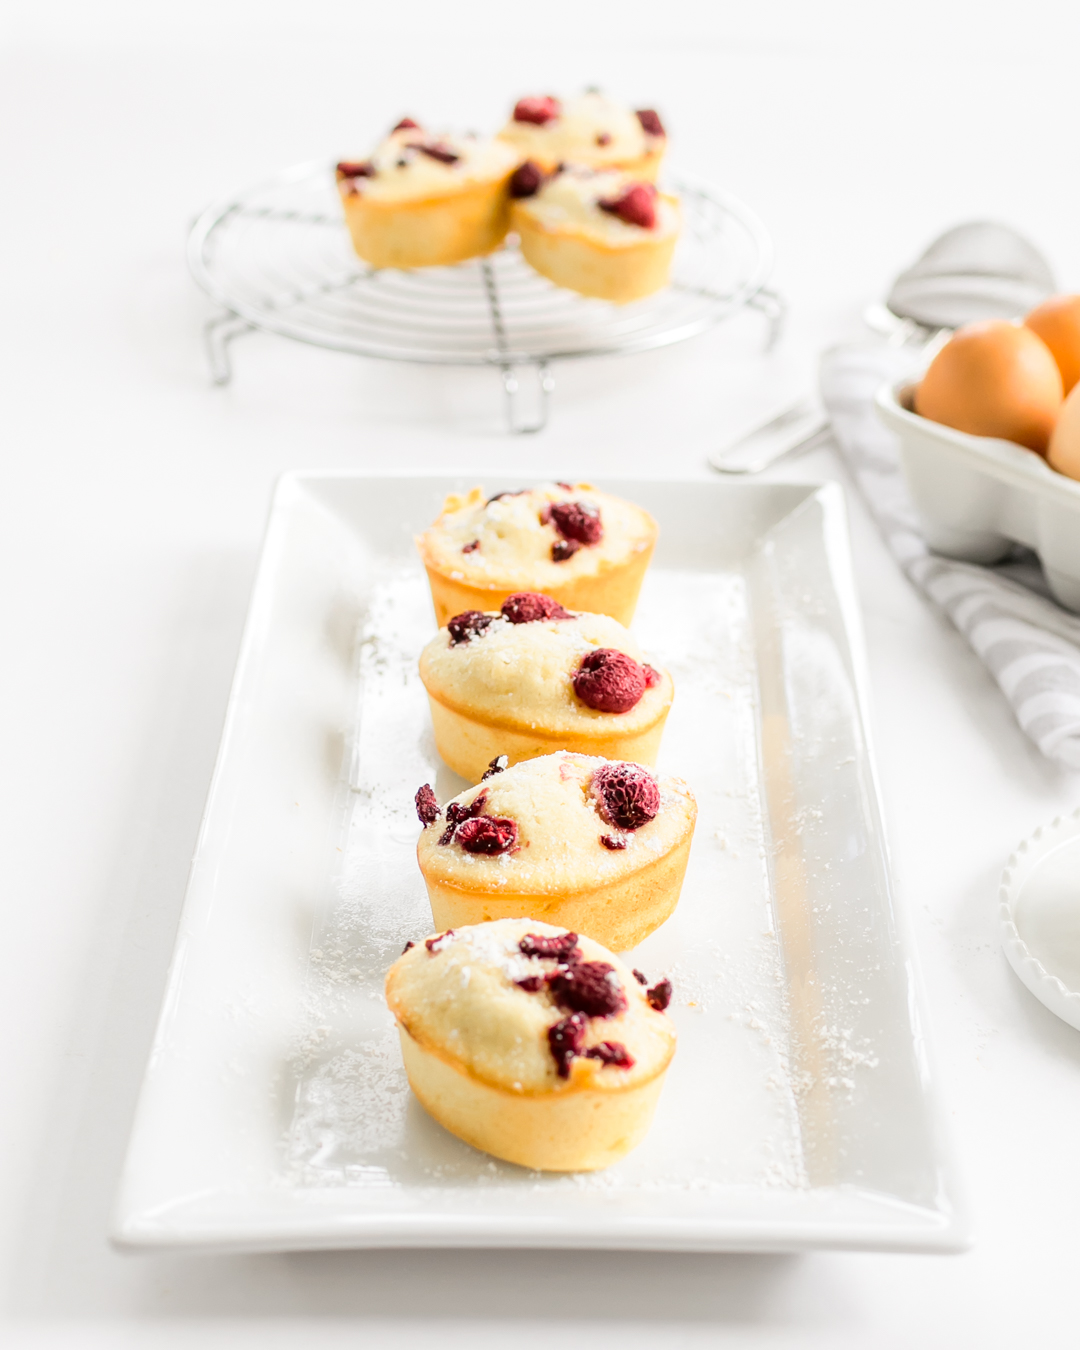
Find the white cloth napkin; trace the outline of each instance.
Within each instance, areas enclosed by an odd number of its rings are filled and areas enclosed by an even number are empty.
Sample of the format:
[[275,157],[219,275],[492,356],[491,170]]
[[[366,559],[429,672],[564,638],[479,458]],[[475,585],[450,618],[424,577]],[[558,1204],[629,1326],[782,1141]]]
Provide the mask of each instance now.
[[880,346],[844,346],[825,353],[820,373],[821,393],[838,446],[888,546],[911,581],[946,614],[982,660],[1008,700],[1019,724],[1044,755],[1080,769],[1080,620],[1031,588],[1042,583],[1036,568],[983,567],[938,557],[928,551],[901,472],[897,437],[878,420],[872,400],[885,381],[897,381],[914,372],[918,359],[908,350]]

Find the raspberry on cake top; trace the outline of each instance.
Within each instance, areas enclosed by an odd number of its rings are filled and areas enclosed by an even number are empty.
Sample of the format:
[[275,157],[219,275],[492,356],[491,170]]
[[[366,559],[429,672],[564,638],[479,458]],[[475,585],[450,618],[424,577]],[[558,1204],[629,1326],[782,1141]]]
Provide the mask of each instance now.
[[552,483],[516,492],[505,492],[486,499],[482,488],[474,488],[466,495],[449,495],[435,524],[416,540],[426,566],[466,585],[494,590],[549,591],[577,579],[597,576],[652,548],[657,529],[649,514],[634,504],[598,491],[587,483]]
[[652,725],[673,700],[672,677],[648,664],[639,645],[624,626],[606,615],[568,611],[544,595],[524,593],[510,596],[499,612],[470,612],[457,616],[428,643],[420,657],[420,674],[426,689],[448,708],[501,727],[543,730],[552,735],[573,734],[618,718],[618,730],[628,735]]
[[541,177],[534,191],[515,186],[529,168],[528,163],[517,170],[510,191],[517,199],[516,210],[523,211],[548,233],[570,235],[587,239],[608,249],[634,247],[646,237],[655,241],[672,238],[679,233],[681,219],[677,198],[658,192],[651,183],[635,180],[633,176],[619,171],[596,171],[576,166],[568,166],[548,177]]
[[514,147],[522,157],[535,160],[548,168],[564,162],[600,168],[627,165],[659,159],[666,146],[666,134],[659,115],[652,109],[634,110],[598,91],[587,91],[577,96],[562,100],[551,95],[526,97],[519,100],[508,123],[498,135]]
[[463,890],[546,895],[593,889],[622,880],[689,841],[696,819],[696,802],[686,783],[676,777],[652,774],[640,765],[561,751],[500,770],[493,764],[493,774],[440,809],[429,786],[417,793],[417,810],[424,828],[418,843],[418,859],[426,880]]
[[530,919],[506,919],[446,932],[409,946],[387,975],[386,1000],[398,1023],[418,1044],[492,1087],[523,1095],[595,1088],[621,1091],[653,1079],[667,1068],[675,1049],[675,1027],[663,1011],[670,997],[670,984],[663,980],[647,992],[634,973],[606,948],[584,936]]
[[366,161],[342,161],[337,166],[336,178],[343,198],[358,194],[369,200],[387,202],[429,199],[456,193],[468,185],[490,182],[510,175],[521,156],[506,141],[472,134],[430,133],[407,117],[382,141]]

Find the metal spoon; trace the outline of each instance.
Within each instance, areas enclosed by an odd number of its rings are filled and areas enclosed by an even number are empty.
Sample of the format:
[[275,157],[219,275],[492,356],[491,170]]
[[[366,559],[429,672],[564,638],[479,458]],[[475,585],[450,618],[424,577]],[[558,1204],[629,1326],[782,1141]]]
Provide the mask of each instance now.
[[[946,231],[908,268],[897,276],[884,304],[871,305],[863,316],[870,327],[897,345],[913,345],[926,349],[931,342],[942,343],[951,331],[963,324],[989,318],[1018,319],[1058,288],[1048,263],[1034,245],[1010,227],[993,222],[969,222]],[[806,397],[759,427],[718,449],[708,459],[713,468],[725,473],[756,473],[798,448],[808,447],[828,430],[828,420],[815,396]]]

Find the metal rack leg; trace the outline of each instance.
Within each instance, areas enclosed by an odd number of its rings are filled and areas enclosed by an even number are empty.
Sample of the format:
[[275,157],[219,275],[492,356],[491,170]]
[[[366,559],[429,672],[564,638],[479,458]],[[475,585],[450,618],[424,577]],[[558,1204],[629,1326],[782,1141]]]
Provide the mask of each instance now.
[[[501,370],[506,400],[507,429],[513,434],[533,434],[545,428],[548,419],[550,398],[554,388],[554,380],[543,358],[515,364],[512,357],[504,322],[495,271],[489,258],[483,258],[481,262],[481,270],[488,302],[498,363]],[[520,412],[521,387],[517,373],[518,364],[527,366],[535,372],[537,381],[536,414],[531,418],[524,418]]]
[[231,381],[232,369],[228,348],[231,341],[243,333],[251,331],[253,326],[230,311],[221,315],[207,323],[204,330],[207,353],[213,383],[222,387]]
[[502,366],[502,375],[506,399],[507,425],[511,434],[533,434],[542,430],[546,425],[549,413],[550,397],[554,389],[554,378],[545,360],[528,363],[534,372],[537,384],[536,413],[532,419],[522,418],[520,411],[521,388],[517,373],[518,367],[507,365]]
[[776,345],[782,334],[788,310],[787,303],[779,293],[767,289],[763,289],[749,299],[749,305],[763,314],[766,318],[769,325],[765,351],[771,351]]

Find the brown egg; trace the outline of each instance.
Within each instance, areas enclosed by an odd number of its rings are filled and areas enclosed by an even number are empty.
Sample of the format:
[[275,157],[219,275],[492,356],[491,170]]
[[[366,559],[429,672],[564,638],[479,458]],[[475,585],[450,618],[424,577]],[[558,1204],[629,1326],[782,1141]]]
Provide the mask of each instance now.
[[1049,348],[1061,373],[1066,396],[1080,380],[1080,295],[1060,295],[1052,297],[1030,312],[1024,321],[1025,325],[1037,334]]
[[1065,401],[1050,441],[1048,459],[1052,468],[1069,477],[1080,480],[1080,384],[1077,384]]
[[915,393],[915,411],[925,417],[970,434],[1003,438],[1044,454],[1064,397],[1061,376],[1050,350],[1032,330],[1003,320],[990,320],[961,327],[934,358]]

